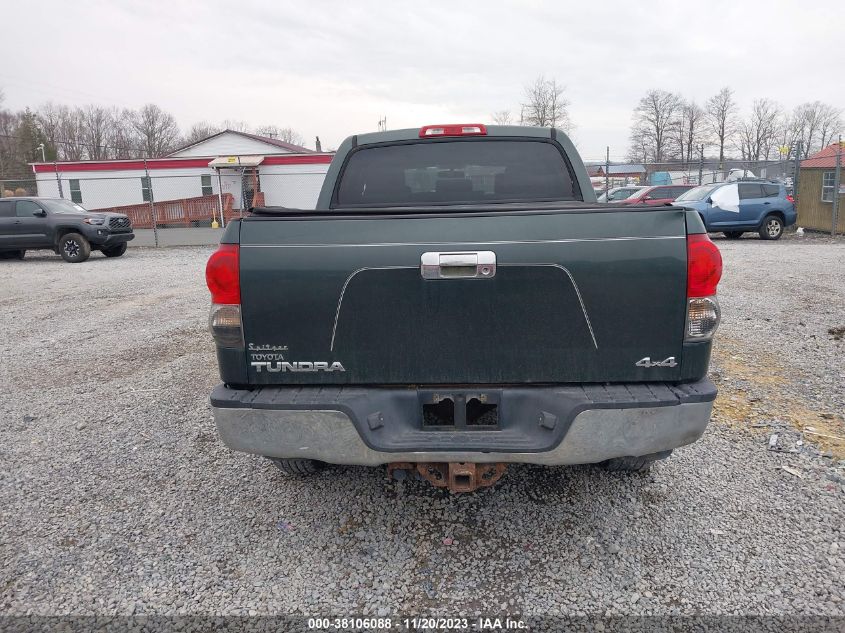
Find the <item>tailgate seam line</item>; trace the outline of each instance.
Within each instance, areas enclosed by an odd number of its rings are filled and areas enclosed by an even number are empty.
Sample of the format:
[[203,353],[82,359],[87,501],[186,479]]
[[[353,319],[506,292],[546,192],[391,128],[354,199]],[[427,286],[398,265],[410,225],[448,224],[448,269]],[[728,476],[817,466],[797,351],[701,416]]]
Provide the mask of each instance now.
[[363,267],[356,270],[348,276],[343,285],[338,300],[332,332],[330,347],[330,351],[334,351],[334,346],[337,326],[342,303],[346,289],[351,280],[358,274],[367,270],[397,270],[418,268],[413,266],[388,266],[384,267]]
[[593,342],[595,349],[598,350],[598,344],[581,294],[577,284],[571,272],[565,267],[559,264],[553,263],[505,263],[498,266],[540,266],[557,268],[565,272],[569,279],[575,291]]

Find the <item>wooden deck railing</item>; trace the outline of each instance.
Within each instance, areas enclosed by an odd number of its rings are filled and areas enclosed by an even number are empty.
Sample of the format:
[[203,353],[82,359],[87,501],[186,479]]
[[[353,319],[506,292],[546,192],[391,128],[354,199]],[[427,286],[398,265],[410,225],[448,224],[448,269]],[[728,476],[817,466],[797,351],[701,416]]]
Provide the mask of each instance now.
[[[151,209],[150,203],[127,205],[89,209],[93,211],[123,213],[129,217],[134,228],[153,228],[152,212],[154,208],[157,225],[182,226],[188,227],[198,223],[211,222],[215,217],[220,221],[220,200],[217,194],[205,196],[154,202]],[[239,216],[239,211],[233,209],[234,197],[229,193],[224,193],[222,197],[226,221]]]

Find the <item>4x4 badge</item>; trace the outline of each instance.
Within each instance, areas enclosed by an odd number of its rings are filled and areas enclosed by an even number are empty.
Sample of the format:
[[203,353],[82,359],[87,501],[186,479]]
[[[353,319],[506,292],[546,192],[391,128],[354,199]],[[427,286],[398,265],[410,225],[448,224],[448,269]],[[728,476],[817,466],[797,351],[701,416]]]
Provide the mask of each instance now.
[[636,362],[635,365],[639,367],[651,368],[654,367],[668,367],[672,368],[677,366],[674,355],[673,357],[669,357],[662,361],[652,361],[650,357],[646,357]]

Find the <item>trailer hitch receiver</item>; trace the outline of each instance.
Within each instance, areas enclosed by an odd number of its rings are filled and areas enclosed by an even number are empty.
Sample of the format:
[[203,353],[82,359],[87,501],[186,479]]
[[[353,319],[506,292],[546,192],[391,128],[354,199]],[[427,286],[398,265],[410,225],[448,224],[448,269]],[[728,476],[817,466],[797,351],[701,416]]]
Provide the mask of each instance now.
[[420,477],[427,480],[436,487],[446,487],[451,493],[472,492],[480,488],[490,486],[500,479],[508,465],[503,463],[437,462],[433,463],[427,462],[414,463],[406,462],[395,462],[388,465],[388,475],[398,479],[403,478],[414,472]]

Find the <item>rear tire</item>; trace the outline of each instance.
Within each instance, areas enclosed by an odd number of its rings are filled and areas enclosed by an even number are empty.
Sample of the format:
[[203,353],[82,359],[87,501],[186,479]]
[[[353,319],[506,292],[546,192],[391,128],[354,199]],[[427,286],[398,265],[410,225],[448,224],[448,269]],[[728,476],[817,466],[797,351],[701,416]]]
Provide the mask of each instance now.
[[738,239],[742,236],[744,232],[742,231],[725,231],[724,234],[728,239]]
[[325,468],[325,464],[316,460],[306,459],[288,459],[269,457],[267,458],[282,472],[288,476],[302,477],[315,475]]
[[14,259],[22,260],[25,258],[26,250],[27,249],[23,249],[16,251],[13,256]]
[[124,242],[109,248],[102,249],[103,255],[107,257],[120,257],[126,252],[127,248],[127,243]]
[[673,451],[669,450],[656,453],[635,457],[622,457],[610,459],[600,463],[598,465],[607,471],[616,472],[647,472],[655,461],[668,458]]
[[66,233],[59,241],[59,253],[66,262],[73,263],[80,263],[86,261],[89,257],[91,251],[90,244],[86,238],[80,234],[76,233]]
[[778,240],[782,236],[784,227],[783,221],[778,215],[770,214],[764,218],[759,230],[760,238],[764,240]]

